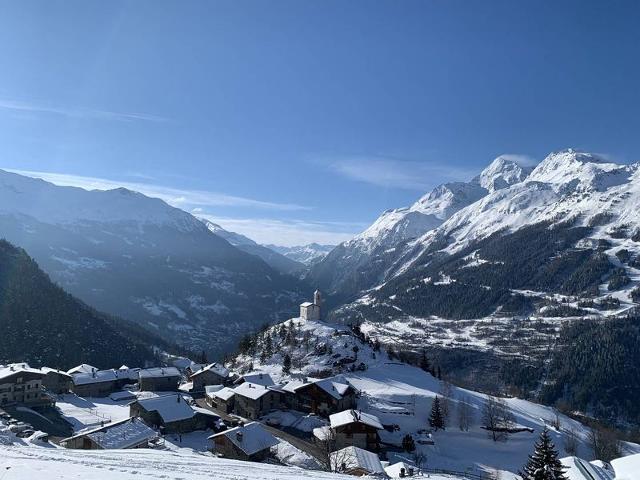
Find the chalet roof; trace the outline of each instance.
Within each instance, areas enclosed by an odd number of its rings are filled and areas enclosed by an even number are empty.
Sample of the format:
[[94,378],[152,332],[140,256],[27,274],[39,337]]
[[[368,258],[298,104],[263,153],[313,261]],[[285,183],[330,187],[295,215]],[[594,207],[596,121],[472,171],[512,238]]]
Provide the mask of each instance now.
[[244,375],[238,378],[235,383],[240,384],[244,382],[252,383],[253,384],[266,386],[275,385],[274,381],[270,375],[266,373],[256,373],[252,374]]
[[288,382],[281,387],[283,391],[291,393],[294,393],[299,389],[304,386],[309,385],[309,383],[304,381],[295,379]]
[[0,365],[0,380],[4,379],[19,373],[29,373],[43,376],[46,374],[39,369],[31,368],[27,363],[12,363],[14,364],[3,365],[5,366]]
[[345,464],[345,472],[358,468],[364,470],[370,474],[385,474],[384,469],[377,454],[368,451],[358,447],[352,446],[330,453],[332,470],[340,472],[342,468],[342,464]]
[[205,366],[193,373],[191,377],[194,377],[208,371],[210,371],[224,378],[229,377],[230,371],[222,365],[216,363],[212,363]]
[[345,394],[351,386],[349,384],[338,382],[330,378],[326,378],[328,379],[323,379],[312,382],[313,383],[335,398],[340,400]]
[[112,369],[110,370],[98,370],[91,372],[87,373],[83,372],[77,373],[72,374],[73,380],[74,385],[83,385],[107,382],[112,382],[122,378],[129,378],[127,377],[119,377],[116,371]]
[[72,375],[78,373],[90,373],[99,369],[88,364],[81,364],[75,367],[74,367],[67,371],[68,374]]
[[[615,473],[598,465],[575,456],[570,456],[560,459],[560,461],[566,469],[565,475],[571,480],[612,480],[619,475],[617,468]],[[634,478],[630,476],[627,478]],[[637,468],[635,470],[637,473]]]
[[105,449],[126,449],[157,437],[157,432],[148,426],[140,419],[134,417],[111,423],[101,427],[82,432],[72,437],[65,439],[60,443],[65,443],[73,439],[84,437],[89,437],[97,444]]
[[41,371],[46,374],[52,373],[66,377],[70,380],[73,379],[71,375],[64,371],[48,367],[41,367]]
[[211,398],[218,398],[224,401],[226,401],[233,397],[235,393],[234,389],[228,387],[224,387],[217,390],[212,390],[206,391],[206,395]]
[[260,423],[252,422],[244,426],[236,427],[214,435],[210,436],[209,439],[213,439],[224,436],[247,455],[253,455],[266,449],[268,449],[280,443],[273,435],[264,429]]
[[193,417],[197,412],[194,408],[185,401],[181,394],[174,393],[170,394],[140,399],[132,404],[138,404],[148,412],[156,411],[163,421],[163,422],[168,423],[176,421],[185,420]]
[[175,377],[181,377],[179,370],[175,367],[156,367],[147,369],[142,369],[138,372],[140,378],[152,378]]
[[374,415],[355,410],[346,410],[329,416],[331,428],[335,428],[354,423],[362,423],[380,430],[384,428],[377,417]]
[[271,391],[268,386],[245,382],[238,386],[233,389],[233,392],[238,395],[254,400],[258,399]]
[[417,470],[413,465],[407,464],[404,462],[398,462],[383,468],[384,470],[389,477],[394,478],[401,478],[401,472],[403,468],[405,477],[408,477],[409,469]]

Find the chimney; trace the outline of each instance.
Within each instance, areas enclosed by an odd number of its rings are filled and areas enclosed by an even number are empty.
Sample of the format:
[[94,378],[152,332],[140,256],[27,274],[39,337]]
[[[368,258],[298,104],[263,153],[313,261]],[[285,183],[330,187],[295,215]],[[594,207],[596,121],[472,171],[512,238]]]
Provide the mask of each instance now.
[[239,442],[242,442],[243,438],[243,433],[242,431],[238,431],[237,433],[236,431],[236,437]]

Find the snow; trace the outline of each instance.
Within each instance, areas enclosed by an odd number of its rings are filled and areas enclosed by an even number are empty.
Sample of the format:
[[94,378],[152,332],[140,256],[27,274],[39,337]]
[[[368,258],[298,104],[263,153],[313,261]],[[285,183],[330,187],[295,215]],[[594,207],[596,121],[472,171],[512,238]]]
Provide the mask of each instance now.
[[129,412],[128,401],[115,401],[109,398],[83,398],[79,397],[74,394],[64,394],[57,397],[56,402],[56,406],[60,411],[63,417],[71,424],[74,431],[77,432],[86,428],[99,425],[103,422],[115,422],[129,418]]
[[152,368],[140,370],[139,373],[140,378],[152,378],[175,377],[182,377],[178,369],[174,367],[155,367],[157,368]]
[[612,460],[611,463],[614,469],[616,476],[615,475],[616,480],[637,480],[640,472],[640,453]]
[[374,415],[354,410],[347,410],[334,414],[330,415],[330,424],[332,428],[336,428],[353,423],[362,423],[373,427],[382,430],[383,428],[378,418]]
[[188,449],[180,449],[176,451],[141,449],[127,450],[89,451],[56,449],[28,446],[8,446],[0,449],[0,461],[7,480],[32,480],[36,478],[45,478],[49,480],[77,478],[85,480],[139,480],[145,478],[152,478],[176,480],[201,480],[214,478],[220,480],[336,480],[354,478],[330,473],[259,463],[250,463],[214,457],[208,453],[195,452]]
[[288,442],[281,440],[279,442],[272,450],[279,461],[286,465],[299,467],[303,469],[316,470],[320,469],[318,462],[308,454],[295,447]]
[[213,398],[218,398],[224,401],[229,400],[235,393],[234,389],[228,387],[224,387],[220,389],[213,391],[206,391],[206,395]]
[[246,382],[233,389],[234,393],[251,399],[256,400],[263,396],[269,392],[269,387],[261,385]]
[[254,374],[244,375],[238,379],[237,383],[240,383],[240,381],[251,383],[256,385],[269,386],[275,385],[273,378],[269,374],[263,373],[256,373]]
[[278,439],[264,429],[260,423],[256,422],[252,422],[242,426],[236,427],[211,436],[210,439],[214,439],[223,436],[225,437],[246,454],[250,456],[263,450],[271,448],[279,443]]
[[46,373],[39,369],[32,368],[26,363],[14,363],[4,366],[0,364],[0,380],[9,377],[18,373],[30,373],[42,375]]
[[614,480],[615,476],[614,472],[588,462],[578,457],[572,456],[570,457],[562,458],[561,462],[567,469],[565,473],[568,480]]
[[229,370],[222,365],[217,363],[211,363],[192,374],[192,377],[200,374],[207,371],[211,371],[222,377],[229,377]]

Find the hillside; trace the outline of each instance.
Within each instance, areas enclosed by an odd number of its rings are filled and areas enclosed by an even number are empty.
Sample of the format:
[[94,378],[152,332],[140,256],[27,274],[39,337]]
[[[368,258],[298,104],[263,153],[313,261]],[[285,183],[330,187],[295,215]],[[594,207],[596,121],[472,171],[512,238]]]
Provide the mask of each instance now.
[[261,259],[237,249],[224,239],[210,232],[202,222],[186,212],[169,206],[163,201],[121,188],[108,191],[88,191],[78,188],[56,186],[44,181],[0,171],[0,231],[6,239],[26,250],[52,279],[66,290],[98,310],[134,321],[146,329],[169,340],[198,351],[205,349],[211,355],[218,355],[234,346],[241,334],[266,322],[288,317],[297,305],[302,285],[295,277],[280,274]]
[[53,284],[48,277],[24,251],[13,246],[4,240],[0,240],[0,320],[2,331],[0,338],[0,363],[25,361],[33,365],[44,365],[65,369],[81,363],[88,362],[99,367],[109,367],[124,363],[141,365],[156,360],[150,346],[166,346],[161,340],[151,335],[140,332],[127,322],[98,313]]
[[266,247],[279,253],[288,258],[305,265],[308,267],[322,260],[335,246],[333,245],[323,245],[316,243],[312,243],[307,245],[293,246],[263,245]]
[[[360,391],[359,408],[380,417],[382,424],[398,427],[381,432],[382,443],[399,446],[404,435],[410,433],[417,439],[423,438],[434,397],[440,396],[448,406],[447,429],[433,433],[434,445],[419,446],[419,451],[427,456],[429,468],[439,468],[476,473],[498,470],[505,472],[505,478],[511,478],[506,472],[515,473],[524,464],[538,434],[545,425],[550,428],[553,439],[561,450],[575,437],[577,444],[577,456],[588,459],[594,458],[588,439],[589,428],[551,408],[513,397],[503,399],[512,417],[511,425],[534,430],[511,434],[506,442],[494,442],[483,427],[483,412],[488,395],[450,385],[419,368],[400,362],[393,351],[386,352],[367,336],[347,328],[295,318],[245,339],[241,344],[241,351],[229,364],[241,372],[258,371],[267,372],[275,379],[283,380],[336,375],[352,384]],[[639,452],[640,446],[628,443],[622,445],[623,455]],[[291,357],[291,370],[288,374],[282,370],[285,354]],[[468,421],[468,429],[459,427],[463,415]],[[556,414],[560,427],[554,427]]]

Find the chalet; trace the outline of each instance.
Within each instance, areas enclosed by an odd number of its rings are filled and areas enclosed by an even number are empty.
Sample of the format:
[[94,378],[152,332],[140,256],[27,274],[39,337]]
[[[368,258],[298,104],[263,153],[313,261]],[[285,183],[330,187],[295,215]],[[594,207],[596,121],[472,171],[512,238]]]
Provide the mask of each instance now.
[[205,398],[208,405],[225,413],[229,413],[233,412],[234,404],[234,398],[235,394],[234,390],[228,387],[224,387],[220,384],[215,386],[205,386]]
[[99,369],[88,364],[81,364],[77,366],[70,369],[66,372],[67,374],[72,375],[79,373],[91,373],[95,371],[100,370]]
[[357,405],[357,391],[349,384],[345,381],[340,381],[335,378],[328,378],[304,383],[295,381],[285,385],[284,389],[294,394],[285,396],[289,407],[296,410],[314,413],[326,416],[342,411],[353,408]]
[[212,451],[226,458],[248,461],[260,461],[264,460],[269,456],[271,448],[280,443],[273,435],[266,431],[260,423],[252,422],[242,426],[236,427],[208,437],[213,441],[213,446]]
[[314,302],[305,302],[300,305],[300,317],[304,320],[315,321],[319,321],[321,318],[321,307],[322,301],[320,292],[317,289],[314,293]]
[[49,392],[55,394],[63,394],[71,391],[73,384],[73,379],[71,375],[63,371],[46,367],[42,367],[41,370],[45,375],[42,382],[43,387]]
[[116,370],[111,369],[109,370],[94,370],[90,372],[77,372],[71,374],[73,383],[72,389],[75,394],[81,397],[107,397],[112,393],[119,390],[122,385],[122,379],[119,378]]
[[217,427],[220,418],[209,410],[190,405],[185,400],[180,393],[171,393],[166,395],[140,399],[130,404],[130,417],[140,417],[147,424],[161,430],[165,433],[183,433]]
[[139,371],[139,387],[140,391],[178,391],[179,382],[181,381],[182,377],[178,369],[174,367],[157,367],[155,368],[143,369]]
[[281,401],[281,392],[271,386],[265,386],[252,383],[246,382],[233,389],[234,395],[234,404],[233,409],[234,413],[240,416],[251,419],[256,419],[275,409],[279,408]]
[[331,440],[334,444],[332,447],[339,449],[349,446],[354,446],[368,450],[379,451],[380,443],[378,432],[384,428],[376,416],[355,410],[347,410],[339,413],[329,416],[330,421],[329,432],[330,438],[327,438],[327,432],[320,432],[321,429],[315,429],[314,434],[318,440],[325,441]]
[[243,375],[237,378],[234,382],[235,385],[239,385],[245,383],[251,383],[257,385],[268,386],[272,386],[276,384],[270,375],[265,373],[256,373],[254,374]]
[[203,367],[191,375],[190,379],[193,384],[192,387],[192,391],[197,392],[204,391],[207,385],[218,385],[227,383],[230,373],[228,369],[217,363],[212,363]]
[[15,404],[15,403],[29,405],[45,405],[51,403],[51,399],[42,391],[42,384],[45,374],[41,370],[32,368],[27,363],[21,363],[0,366],[0,405]]
[[385,471],[377,454],[354,446],[349,446],[330,454],[331,470],[338,473],[342,473],[355,476],[371,476],[386,477]]
[[60,442],[63,447],[71,449],[124,449],[145,448],[158,437],[158,433],[147,425],[139,418],[133,417],[86,431],[65,439]]

